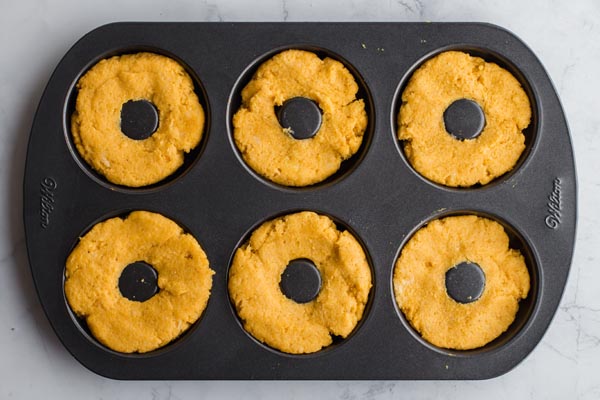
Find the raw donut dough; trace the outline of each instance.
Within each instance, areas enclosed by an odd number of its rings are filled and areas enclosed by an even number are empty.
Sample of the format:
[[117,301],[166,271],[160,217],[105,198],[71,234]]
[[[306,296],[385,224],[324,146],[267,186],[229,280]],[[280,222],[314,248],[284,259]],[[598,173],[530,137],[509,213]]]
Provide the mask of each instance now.
[[[332,343],[332,335],[347,337],[361,320],[371,287],[371,271],[364,252],[357,240],[348,231],[340,232],[330,218],[311,212],[302,212],[288,215],[266,222],[253,232],[248,242],[237,250],[229,274],[229,294],[245,329],[258,340],[284,352],[297,354],[315,352]],[[300,304],[286,297],[280,290],[281,276],[289,262],[301,258],[311,259],[321,274],[322,288],[316,298],[309,302]]]
[[[71,120],[71,132],[78,152],[89,165],[113,183],[133,187],[149,185],[160,181],[173,173],[183,164],[184,154],[196,147],[200,141],[204,127],[204,112],[194,91],[192,80],[180,64],[170,58],[150,53],[129,54],[102,60],[89,70],[77,83],[78,92],[75,111]],[[120,127],[122,105],[131,100],[148,100],[158,109],[159,121],[157,130],[149,137],[143,140],[135,140],[123,134]]]
[[[209,267],[209,261],[197,241],[189,234],[184,233],[176,223],[159,214],[143,211],[134,211],[126,219],[112,218],[96,225],[82,237],[68,258],[66,264],[65,292],[69,305],[76,315],[85,319],[93,336],[109,348],[124,353],[147,352],[166,345],[185,331],[199,318],[206,306],[210,293],[213,272]],[[157,271],[159,292],[144,302],[132,301],[123,296],[119,289],[119,278],[125,267],[137,261],[145,261]]]
[[[359,88],[352,74],[338,61],[328,58],[322,60],[314,53],[301,50],[288,50],[274,56],[260,66],[252,79],[242,91],[242,105],[233,118],[235,143],[246,163],[257,173],[278,184],[290,186],[305,186],[321,182],[333,174],[340,168],[341,162],[351,157],[360,147],[367,124],[367,117],[363,99],[355,99]],[[322,112],[322,122],[319,130],[313,138],[297,140],[281,126],[275,112],[275,107],[294,97],[310,98],[318,104]]]
[[[439,347],[463,350],[481,347],[493,340],[505,331],[515,319],[520,300],[526,298],[530,287],[530,277],[523,257],[519,251],[509,248],[509,239],[500,223],[473,215],[448,217],[432,221],[415,233],[402,250],[394,271],[393,284],[397,304],[413,327],[429,342]],[[464,261],[478,264],[485,274],[485,288],[480,298],[470,303],[462,304],[455,301],[446,293],[445,278],[446,271]]]
[[[528,97],[518,81],[507,71],[497,65],[459,51],[447,51],[429,60],[416,70],[402,94],[402,103],[398,118],[399,131],[398,136],[403,143],[404,151],[411,165],[423,176],[437,183],[454,187],[461,186],[466,187],[478,184],[485,185],[495,178],[509,171],[514,167],[525,147],[525,137],[522,132],[530,123],[531,109]],[[455,101],[464,98],[475,101],[484,111],[486,123],[480,135],[474,139],[461,141],[448,133],[445,128],[443,116],[445,110]]]

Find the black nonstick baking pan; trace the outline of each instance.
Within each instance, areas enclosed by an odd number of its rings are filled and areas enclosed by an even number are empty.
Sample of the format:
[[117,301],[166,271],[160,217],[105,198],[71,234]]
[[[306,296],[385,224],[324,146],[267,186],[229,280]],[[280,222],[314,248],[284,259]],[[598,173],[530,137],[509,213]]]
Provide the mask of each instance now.
[[[119,23],[103,26],[87,34],[71,48],[56,68],[40,101],[31,132],[24,181],[24,219],[30,265],[40,301],[57,335],[69,352],[86,367],[99,374],[116,379],[485,379],[503,374],[521,362],[540,341],[558,307],[571,264],[576,222],[576,177],[569,132],[561,105],[546,71],[531,50],[512,33],[493,25],[474,23]],[[84,323],[70,311],[63,289],[66,258],[81,236],[96,223],[114,216],[123,216],[133,210],[152,210],[175,220],[200,242],[216,272],[208,305],[200,320],[178,339],[159,350],[143,354],[122,354],[108,349],[95,340]],[[228,269],[234,252],[263,221],[298,210],[312,210],[332,217],[340,226],[353,232],[366,249],[373,274],[371,297],[361,323],[349,337],[310,355],[288,355],[261,344],[244,331],[230,302],[227,290]],[[413,71],[425,60],[448,49],[461,50],[499,64],[518,78],[530,99],[533,117],[526,134],[526,149],[514,169],[484,187],[449,188],[427,181],[410,166],[398,141],[396,122],[402,89]],[[413,330],[395,304],[391,282],[394,265],[402,247],[412,233],[432,219],[455,214],[483,215],[501,223],[511,238],[511,246],[522,251],[531,275],[531,289],[509,330],[483,348],[467,351],[444,350],[427,343]],[[260,177],[246,166],[232,139],[232,117],[240,104],[240,92],[260,63],[283,49],[304,49],[342,61],[355,76],[370,119],[361,149],[324,183],[302,188],[281,187]],[[89,167],[76,152],[69,129],[79,77],[102,58],[146,50],[171,57],[183,64],[194,80],[197,93],[206,113],[205,133],[200,146],[186,157],[184,165],[171,177],[147,188],[127,188],[109,183]]]

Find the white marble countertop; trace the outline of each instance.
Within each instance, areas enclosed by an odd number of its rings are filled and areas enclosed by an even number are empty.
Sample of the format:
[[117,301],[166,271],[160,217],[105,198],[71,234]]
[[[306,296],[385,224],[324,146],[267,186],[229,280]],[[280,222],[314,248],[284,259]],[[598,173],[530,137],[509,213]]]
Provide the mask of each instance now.
[[[459,396],[463,399],[548,398],[565,399],[600,399],[600,253],[598,226],[600,222],[600,156],[600,115],[597,98],[600,88],[600,1],[511,1],[343,0],[315,1],[271,0],[245,2],[241,0],[206,0],[177,2],[110,0],[89,4],[74,0],[48,0],[18,1],[1,0],[0,22],[0,187],[5,187],[0,202],[0,347],[0,398],[125,399],[173,399],[204,398],[268,399],[291,398],[388,399],[394,398],[429,399]],[[506,27],[522,38],[544,63],[558,91],[569,122],[576,156],[579,184],[579,217],[577,245],[568,284],[559,309],[543,340],[524,362],[505,375],[488,381],[432,382],[376,381],[344,382],[124,382],[105,379],[85,369],[64,349],[51,329],[36,296],[27,262],[21,214],[23,166],[31,122],[43,89],[58,61],[73,43],[86,32],[107,22],[124,20],[206,21],[486,21]]]

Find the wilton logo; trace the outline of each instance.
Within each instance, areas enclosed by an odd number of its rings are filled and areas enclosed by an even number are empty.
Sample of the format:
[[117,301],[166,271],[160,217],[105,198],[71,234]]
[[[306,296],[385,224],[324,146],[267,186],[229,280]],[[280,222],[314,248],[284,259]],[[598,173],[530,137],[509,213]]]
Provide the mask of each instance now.
[[548,213],[545,219],[545,223],[548,228],[553,229],[557,229],[561,222],[561,212],[562,208],[561,197],[561,181],[558,177],[553,180],[553,189],[551,193],[548,197],[547,210]]
[[47,177],[41,181],[40,192],[40,222],[43,229],[47,228],[50,222],[50,215],[54,209],[54,204],[55,200],[54,196],[54,192],[57,187],[56,181],[53,178]]

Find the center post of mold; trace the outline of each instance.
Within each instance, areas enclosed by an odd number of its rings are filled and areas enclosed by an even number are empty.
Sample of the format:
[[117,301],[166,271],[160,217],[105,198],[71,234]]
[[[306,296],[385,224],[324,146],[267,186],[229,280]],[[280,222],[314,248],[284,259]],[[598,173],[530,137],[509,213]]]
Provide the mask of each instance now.
[[158,284],[158,273],[151,265],[143,261],[137,261],[126,266],[119,279],[119,289],[122,295],[128,299],[134,301],[143,302],[148,300],[154,296],[159,291]]
[[480,105],[475,101],[464,98],[457,100],[450,104],[443,114],[444,124],[447,132],[457,139],[462,140],[468,140],[477,138],[481,134],[486,122],[484,113]]
[[124,103],[121,109],[121,121],[120,126],[123,133],[130,138],[136,140],[143,140],[149,138],[158,129],[159,119],[158,111],[154,104],[146,100],[131,100],[125,103]]
[[322,280],[319,271],[311,260],[305,258],[301,258],[290,261],[281,276],[280,287],[285,296],[298,303],[306,303],[315,299],[318,295],[321,289]]
[[458,264],[447,271],[445,275],[445,284],[448,295],[454,300],[463,304],[470,303],[478,300],[481,296],[485,288],[485,274],[478,264],[466,261]]
[[282,106],[276,108],[276,113],[281,126],[288,131],[291,136],[298,140],[309,139],[316,135],[321,126],[322,120],[322,113],[318,105],[313,100],[303,97],[295,97],[285,101]]

